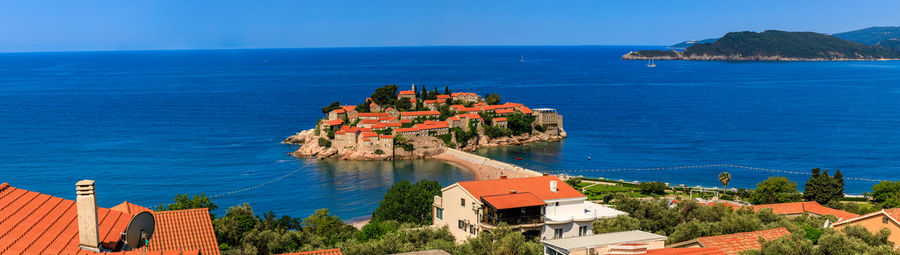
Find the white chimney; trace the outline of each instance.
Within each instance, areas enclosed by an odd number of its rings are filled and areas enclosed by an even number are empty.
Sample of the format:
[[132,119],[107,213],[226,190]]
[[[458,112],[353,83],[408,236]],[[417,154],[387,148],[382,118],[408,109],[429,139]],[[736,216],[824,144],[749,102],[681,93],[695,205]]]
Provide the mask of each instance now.
[[81,249],[99,252],[98,221],[94,182],[93,180],[83,180],[76,183],[76,202],[78,221],[79,245]]
[[558,191],[557,186],[557,182],[555,181],[551,181],[550,184],[550,189],[552,192],[556,192]]

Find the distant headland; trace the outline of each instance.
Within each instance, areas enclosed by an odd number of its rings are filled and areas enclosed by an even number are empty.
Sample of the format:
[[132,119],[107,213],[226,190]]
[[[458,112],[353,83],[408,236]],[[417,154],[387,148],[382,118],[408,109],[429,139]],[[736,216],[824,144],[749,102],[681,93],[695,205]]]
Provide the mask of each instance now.
[[875,27],[854,31],[830,35],[811,32],[792,32],[769,30],[760,33],[747,31],[741,32],[731,32],[718,39],[707,39],[699,41],[687,41],[668,47],[672,48],[684,48],[684,51],[668,50],[655,50],[633,51],[623,55],[621,59],[632,60],[716,60],[739,61],[840,61],[863,60],[900,60],[900,37],[900,27]]
[[[300,144],[300,148],[291,154],[297,157],[334,158],[349,160],[383,160],[429,158],[433,157],[453,161],[439,155],[451,150],[457,152],[474,150],[481,147],[525,144],[546,141],[559,141],[567,136],[563,128],[563,117],[555,109],[543,108],[532,109],[520,103],[504,102],[498,94],[487,94],[483,97],[471,92],[451,92],[449,87],[445,87],[442,94],[436,88],[429,90],[422,86],[418,90],[414,84],[410,90],[398,91],[397,85],[387,85],[378,89],[360,105],[345,105],[335,102],[323,108],[322,112],[325,116],[316,123],[315,128],[300,132],[287,138],[283,143]],[[466,158],[462,156],[450,158]]]

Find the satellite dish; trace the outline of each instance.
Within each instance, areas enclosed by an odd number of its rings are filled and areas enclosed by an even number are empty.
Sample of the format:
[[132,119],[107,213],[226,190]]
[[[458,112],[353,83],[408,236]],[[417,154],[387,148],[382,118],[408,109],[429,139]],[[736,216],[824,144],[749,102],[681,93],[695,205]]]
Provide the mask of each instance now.
[[146,211],[143,211],[133,216],[131,220],[123,233],[125,244],[129,249],[141,248],[147,244],[153,235],[155,227],[155,220],[152,214]]

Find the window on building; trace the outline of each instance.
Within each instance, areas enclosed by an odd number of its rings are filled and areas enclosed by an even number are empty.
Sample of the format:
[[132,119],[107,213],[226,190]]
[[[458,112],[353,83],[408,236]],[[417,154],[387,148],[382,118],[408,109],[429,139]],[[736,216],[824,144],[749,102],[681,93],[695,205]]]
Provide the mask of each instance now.
[[461,220],[459,220],[458,223],[458,228],[464,230],[465,230],[466,226],[465,227],[465,222]]
[[887,224],[889,221],[888,217],[883,217],[882,222],[883,224]]
[[554,229],[554,238],[562,238],[563,233],[563,229],[561,228],[557,228],[559,229]]
[[436,208],[435,215],[437,219],[442,220],[443,216],[443,209],[441,208]]
[[559,202],[555,202],[555,206],[559,206]]
[[465,207],[465,199],[463,198],[461,198],[461,203],[460,203],[462,207]]
[[475,230],[474,225],[470,225],[469,228],[469,230],[471,234],[475,234]]
[[588,235],[588,230],[589,232],[588,226],[580,226],[579,229],[579,236],[583,236]]

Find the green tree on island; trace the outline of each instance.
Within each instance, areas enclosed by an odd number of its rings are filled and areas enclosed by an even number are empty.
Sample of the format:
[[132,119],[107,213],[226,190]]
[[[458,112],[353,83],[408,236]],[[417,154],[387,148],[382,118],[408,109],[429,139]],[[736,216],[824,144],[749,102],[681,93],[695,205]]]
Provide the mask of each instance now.
[[397,101],[397,97],[398,89],[397,85],[390,84],[392,85],[387,85],[376,89],[374,93],[370,97],[373,102],[378,105],[385,107],[394,105],[395,107]]
[[784,177],[779,177],[773,176],[762,182],[757,184],[757,189],[751,193],[750,198],[748,202],[755,204],[771,204],[776,203],[797,202],[801,200],[801,196],[797,189],[797,183],[791,181]]
[[727,186],[729,183],[731,178],[731,174],[727,172],[721,172],[718,176],[719,181],[722,183],[723,187],[723,192],[726,191],[727,191]]
[[844,196],[843,177],[838,169],[833,177],[828,174],[828,170],[820,170],[818,167],[811,170],[812,173],[809,179],[804,186],[803,198],[808,201],[815,201],[821,204],[827,204],[831,201],[840,201]]
[[321,109],[322,113],[327,114],[333,110],[337,109],[341,109],[340,104],[337,100],[329,105]]
[[490,93],[492,94],[485,94],[484,99],[486,104],[490,105],[494,105],[499,104],[502,100],[502,99],[499,95],[495,93]]

